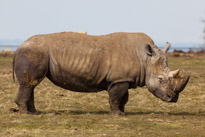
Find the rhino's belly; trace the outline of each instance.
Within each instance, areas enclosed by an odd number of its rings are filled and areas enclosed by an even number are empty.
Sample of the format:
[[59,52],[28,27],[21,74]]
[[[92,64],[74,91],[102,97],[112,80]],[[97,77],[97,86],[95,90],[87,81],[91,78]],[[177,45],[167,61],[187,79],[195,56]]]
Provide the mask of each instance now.
[[104,90],[108,89],[107,88],[108,83],[105,79],[103,80],[99,83],[93,78],[94,79],[87,79],[85,75],[81,75],[81,76],[70,74],[67,72],[62,72],[61,70],[61,73],[57,74],[50,72],[47,75],[48,79],[50,80],[56,85],[65,89],[78,92],[96,92]]

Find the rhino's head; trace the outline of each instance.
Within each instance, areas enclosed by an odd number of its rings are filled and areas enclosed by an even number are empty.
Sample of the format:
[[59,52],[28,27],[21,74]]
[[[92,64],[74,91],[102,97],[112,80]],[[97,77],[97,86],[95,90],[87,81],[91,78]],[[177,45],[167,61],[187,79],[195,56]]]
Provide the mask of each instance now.
[[167,43],[167,47],[162,50],[158,49],[155,45],[146,44],[145,49],[147,55],[148,55],[146,67],[146,80],[145,78],[146,85],[151,93],[152,93],[157,97],[167,102],[177,102],[179,94],[185,87],[187,83],[189,80],[189,76],[187,76],[183,77],[179,76],[179,69],[174,71],[170,71],[167,64],[167,59],[165,55],[165,53],[169,50],[171,46],[170,43]]

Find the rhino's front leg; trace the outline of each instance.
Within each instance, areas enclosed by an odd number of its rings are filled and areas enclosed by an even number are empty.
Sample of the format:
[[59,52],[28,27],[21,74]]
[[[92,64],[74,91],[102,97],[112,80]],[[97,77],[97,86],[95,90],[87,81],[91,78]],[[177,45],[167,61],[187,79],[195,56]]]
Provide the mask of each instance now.
[[122,98],[120,104],[120,109],[123,113],[124,111],[124,107],[125,105],[128,101],[129,95],[128,90]]
[[108,92],[109,94],[109,100],[111,112],[111,114],[123,115],[125,114],[124,111],[124,106],[128,100],[128,93],[129,83],[127,82],[119,82],[121,83],[117,83],[113,85],[112,86],[109,90]]

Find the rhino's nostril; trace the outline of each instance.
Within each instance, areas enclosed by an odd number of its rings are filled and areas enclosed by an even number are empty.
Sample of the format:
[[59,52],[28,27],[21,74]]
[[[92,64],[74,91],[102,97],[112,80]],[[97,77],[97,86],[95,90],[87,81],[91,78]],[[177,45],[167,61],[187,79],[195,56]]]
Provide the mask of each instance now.
[[167,95],[167,100],[170,101],[172,100],[172,97],[169,95]]

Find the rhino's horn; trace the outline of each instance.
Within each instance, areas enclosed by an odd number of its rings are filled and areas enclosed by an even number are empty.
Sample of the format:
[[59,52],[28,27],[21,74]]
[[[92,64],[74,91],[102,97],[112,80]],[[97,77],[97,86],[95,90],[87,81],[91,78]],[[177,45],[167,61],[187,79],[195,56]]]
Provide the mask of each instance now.
[[189,80],[189,76],[184,76],[186,77],[181,77],[179,80],[179,82],[175,88],[174,91],[175,93],[179,93],[184,89],[187,84]]
[[179,73],[180,70],[178,69],[174,71],[170,71],[168,76],[171,77],[176,77]]
[[171,43],[167,42],[166,43],[166,47],[163,49],[162,50],[165,54],[171,47]]

